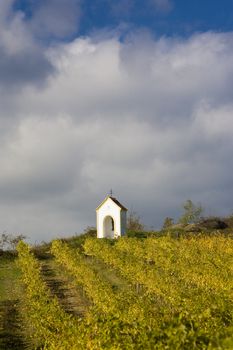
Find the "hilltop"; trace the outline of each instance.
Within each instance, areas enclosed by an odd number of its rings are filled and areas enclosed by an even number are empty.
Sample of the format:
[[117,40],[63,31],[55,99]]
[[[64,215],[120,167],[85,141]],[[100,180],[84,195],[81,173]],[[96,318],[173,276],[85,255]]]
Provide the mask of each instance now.
[[22,242],[18,245],[18,258],[16,251],[1,252],[0,261],[0,349],[90,349],[222,349],[233,349],[233,294],[233,250],[232,219],[221,219],[227,226],[212,230],[209,225],[218,222],[212,218],[207,222],[209,227],[203,228],[207,221],[178,227],[174,225],[158,232],[128,232],[128,236],[117,240],[95,239],[96,233],[94,229],[90,229],[83,235],[63,239],[31,247]]

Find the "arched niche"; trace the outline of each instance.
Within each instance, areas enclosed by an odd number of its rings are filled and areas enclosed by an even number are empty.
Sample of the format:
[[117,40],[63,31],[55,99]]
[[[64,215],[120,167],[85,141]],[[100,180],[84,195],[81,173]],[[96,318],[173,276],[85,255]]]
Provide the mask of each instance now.
[[103,237],[106,238],[114,238],[115,236],[115,225],[114,220],[112,216],[109,215],[105,217],[103,221]]

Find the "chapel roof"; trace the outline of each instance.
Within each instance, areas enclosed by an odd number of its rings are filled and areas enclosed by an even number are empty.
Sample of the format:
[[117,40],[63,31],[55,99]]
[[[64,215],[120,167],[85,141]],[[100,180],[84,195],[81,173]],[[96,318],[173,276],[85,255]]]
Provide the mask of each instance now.
[[104,200],[96,209],[97,210],[108,200],[106,199],[110,199],[109,198],[123,210],[127,211],[128,209],[121,204],[116,198],[111,196],[107,196]]

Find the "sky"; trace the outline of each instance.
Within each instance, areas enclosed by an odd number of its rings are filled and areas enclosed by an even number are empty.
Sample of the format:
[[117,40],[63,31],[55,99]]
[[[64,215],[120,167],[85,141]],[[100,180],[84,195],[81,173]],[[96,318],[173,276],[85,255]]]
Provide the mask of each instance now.
[[159,229],[167,215],[177,220],[182,213],[182,204],[188,199],[204,207],[206,215],[231,215],[233,210],[233,3],[229,0],[218,1],[152,0],[0,0],[0,9],[0,233],[24,234],[34,243],[81,233],[89,226],[95,226],[95,209],[112,189],[115,197],[131,211],[136,212],[148,228]]

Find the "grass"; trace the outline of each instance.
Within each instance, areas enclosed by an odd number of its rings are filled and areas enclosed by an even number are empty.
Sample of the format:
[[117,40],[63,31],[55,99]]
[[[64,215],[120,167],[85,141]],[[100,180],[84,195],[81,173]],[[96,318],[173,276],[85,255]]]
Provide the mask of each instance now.
[[129,288],[129,283],[114,269],[110,267],[110,266],[99,260],[94,257],[86,257],[86,260],[92,267],[100,277],[108,282],[116,289],[125,290]]
[[16,290],[15,286],[18,285],[18,281],[20,276],[20,272],[16,264],[16,262],[15,258],[9,255],[10,256],[5,256],[0,258],[0,301],[9,300],[14,299]]
[[17,266],[15,257],[11,254],[4,253],[0,260],[0,349],[7,350],[16,349],[20,350],[26,348],[26,344],[23,338],[22,325],[22,321],[20,317],[20,304],[19,300],[21,299],[20,282],[19,284],[20,272]]

